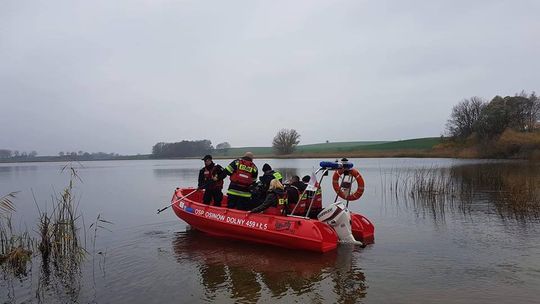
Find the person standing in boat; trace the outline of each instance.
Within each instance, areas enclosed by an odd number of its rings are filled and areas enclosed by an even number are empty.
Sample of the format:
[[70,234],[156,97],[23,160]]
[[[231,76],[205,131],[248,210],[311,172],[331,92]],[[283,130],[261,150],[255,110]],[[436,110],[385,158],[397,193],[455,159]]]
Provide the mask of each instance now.
[[241,210],[250,210],[251,208],[250,204],[252,193],[250,192],[252,184],[256,181],[258,174],[258,169],[253,162],[253,153],[249,152],[246,152],[243,157],[235,160],[225,167],[222,174],[219,176],[222,180],[226,175],[230,175],[230,184],[227,193],[228,201],[227,208],[235,208]]
[[212,155],[205,155],[202,159],[204,162],[205,166],[200,170],[198,180],[198,189],[204,189],[203,202],[205,204],[210,205],[213,200],[214,206],[221,206],[223,195],[222,191],[223,185],[223,180],[218,177],[223,170],[221,166],[215,164],[212,159]]
[[283,178],[280,172],[273,170],[269,164],[265,163],[262,168],[263,174],[259,179],[262,184],[264,188],[263,187],[264,192],[268,191],[270,184],[270,183],[273,179],[277,179],[281,183],[283,183]]
[[[318,185],[316,191],[306,190],[304,194],[300,199],[302,201],[303,199],[306,203],[305,212],[307,212],[311,203],[311,208],[309,214],[305,215],[311,218],[317,218],[318,213],[322,210],[322,189]],[[311,180],[311,176],[307,175],[302,178],[302,182],[307,186],[309,185]]]
[[298,208],[295,208],[299,201],[300,201],[300,197],[303,192],[307,186],[302,182],[300,180],[299,176],[295,175],[285,184],[284,184],[287,195],[288,206],[287,207],[287,214],[290,214],[293,210],[295,211],[294,215],[303,215],[303,211],[305,214],[305,201],[303,206],[298,206]]
[[291,185],[298,189],[299,192],[301,193],[306,189],[307,185],[308,184],[306,184],[300,180],[299,176],[296,175],[292,177],[290,181],[290,185]]
[[265,163],[262,168],[263,175],[259,177],[259,181],[256,186],[252,189],[251,208],[253,208],[259,205],[264,202],[271,180],[278,179],[283,184],[282,178],[283,178],[280,172],[274,171],[268,163]]
[[273,179],[270,183],[268,191],[265,199],[263,203],[250,211],[250,213],[257,213],[262,212],[270,208],[271,212],[267,213],[272,214],[281,215],[285,213],[287,206],[287,195],[283,185],[278,179]]

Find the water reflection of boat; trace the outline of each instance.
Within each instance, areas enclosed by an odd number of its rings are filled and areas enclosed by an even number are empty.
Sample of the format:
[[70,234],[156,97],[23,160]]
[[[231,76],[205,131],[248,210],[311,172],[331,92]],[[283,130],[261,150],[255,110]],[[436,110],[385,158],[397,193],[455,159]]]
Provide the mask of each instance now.
[[[229,296],[240,301],[257,302],[267,288],[270,297],[281,297],[287,294],[298,296],[304,294],[315,294],[319,293],[317,284],[323,282],[334,285],[333,291],[335,298],[352,302],[365,296],[366,287],[364,274],[354,265],[353,246],[340,246],[339,249],[322,255],[310,252],[289,250],[282,248],[262,246],[255,246],[245,243],[212,238],[200,232],[192,230],[186,232],[178,233],[173,242],[173,246],[177,261],[181,263],[196,263],[207,296],[211,298],[226,291],[230,292]],[[319,294],[320,297],[332,296]]]

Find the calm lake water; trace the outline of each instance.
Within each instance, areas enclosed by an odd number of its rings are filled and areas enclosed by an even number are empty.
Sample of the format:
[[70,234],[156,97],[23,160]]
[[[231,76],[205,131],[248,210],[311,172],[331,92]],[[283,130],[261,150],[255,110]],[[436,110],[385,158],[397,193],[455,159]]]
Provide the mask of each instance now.
[[[158,215],[155,210],[168,204],[175,187],[195,186],[202,160],[122,161],[84,162],[77,171],[83,182],[77,182],[74,191],[83,217],[79,223],[86,228],[88,254],[80,272],[68,280],[50,278],[44,283],[39,258],[35,258],[26,276],[14,277],[5,273],[0,281],[0,299],[6,303],[36,302],[123,303],[183,303],[206,302],[233,303],[276,302],[293,303],[540,303],[540,228],[536,205],[540,189],[540,166],[524,162],[504,162],[439,159],[352,159],[366,180],[366,191],[361,199],[351,203],[350,209],[368,217],[375,225],[375,243],[366,247],[342,246],[336,251],[325,254],[292,251],[273,247],[214,239],[191,229],[169,210]],[[51,196],[65,188],[69,179],[67,173],[61,173],[62,163],[28,163],[24,164],[0,164],[0,196],[18,190],[13,223],[17,230],[36,231],[38,212],[32,197],[32,190],[41,209],[52,209]],[[318,164],[318,160],[255,160],[259,168],[266,162],[288,175],[308,175]],[[446,183],[426,196],[414,196],[412,185],[434,173],[436,183]],[[98,215],[114,224],[106,226],[112,231],[98,230],[95,249],[92,245],[93,231],[87,229]],[[327,179],[323,185],[324,202],[333,201],[335,195]],[[441,198],[442,188],[453,190]],[[217,160],[225,166],[229,161]]]

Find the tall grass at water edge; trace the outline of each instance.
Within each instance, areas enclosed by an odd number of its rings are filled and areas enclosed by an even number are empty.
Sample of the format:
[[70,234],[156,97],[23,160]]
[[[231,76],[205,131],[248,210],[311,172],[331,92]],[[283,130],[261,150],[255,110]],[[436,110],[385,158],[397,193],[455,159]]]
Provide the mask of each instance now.
[[383,196],[391,195],[390,199],[396,202],[412,203],[415,210],[427,212],[437,219],[444,218],[445,212],[449,210],[458,210],[463,213],[470,213],[477,202],[486,202],[490,209],[504,219],[514,219],[519,221],[540,220],[540,167],[536,164],[521,164],[517,167],[513,164],[499,164],[471,165],[464,165],[447,168],[432,167],[406,170],[392,169],[388,172],[381,173],[381,184]]
[[[68,185],[59,193],[53,193],[52,208],[50,212],[40,207],[34,196],[34,200],[39,216],[37,220],[37,236],[32,236],[26,231],[21,233],[14,230],[11,221],[11,213],[15,211],[15,205],[13,201],[16,197],[16,193],[12,193],[0,198],[0,261],[4,274],[14,273],[18,276],[25,275],[28,265],[34,259],[40,260],[41,266],[40,280],[37,286],[36,296],[39,301],[43,300],[47,286],[54,281],[57,292],[61,289],[63,293],[70,295],[76,298],[80,289],[81,264],[89,253],[87,249],[87,232],[85,228],[83,215],[79,211],[74,192],[74,188],[77,181],[82,182],[75,168],[67,165],[61,171],[69,173]],[[94,256],[98,229],[108,229],[106,225],[112,223],[99,216],[89,228],[93,234],[92,243],[92,256]]]
[[0,264],[3,270],[12,272],[17,276],[26,275],[27,271],[27,263],[30,262],[33,246],[34,248],[34,242],[27,231],[20,233],[16,232],[13,227],[11,217],[10,215],[3,215],[0,219]]

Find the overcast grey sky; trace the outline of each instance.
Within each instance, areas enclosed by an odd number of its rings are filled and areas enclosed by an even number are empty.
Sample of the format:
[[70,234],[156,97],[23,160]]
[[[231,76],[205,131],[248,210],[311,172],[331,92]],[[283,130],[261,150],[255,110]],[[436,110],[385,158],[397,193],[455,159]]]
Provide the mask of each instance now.
[[495,95],[511,95],[522,90],[538,90],[540,83],[540,1],[427,1],[168,1],[162,0],[46,1],[0,0],[0,102],[2,113],[0,124],[0,148],[25,151],[36,150],[42,155],[54,155],[61,151],[117,152],[123,154],[149,153],[153,144],[160,141],[172,142],[187,139],[209,139],[215,144],[228,140],[233,146],[268,145],[279,128],[297,128],[303,144],[325,141],[390,140],[441,135],[453,105],[464,98],[476,95],[491,98]]

